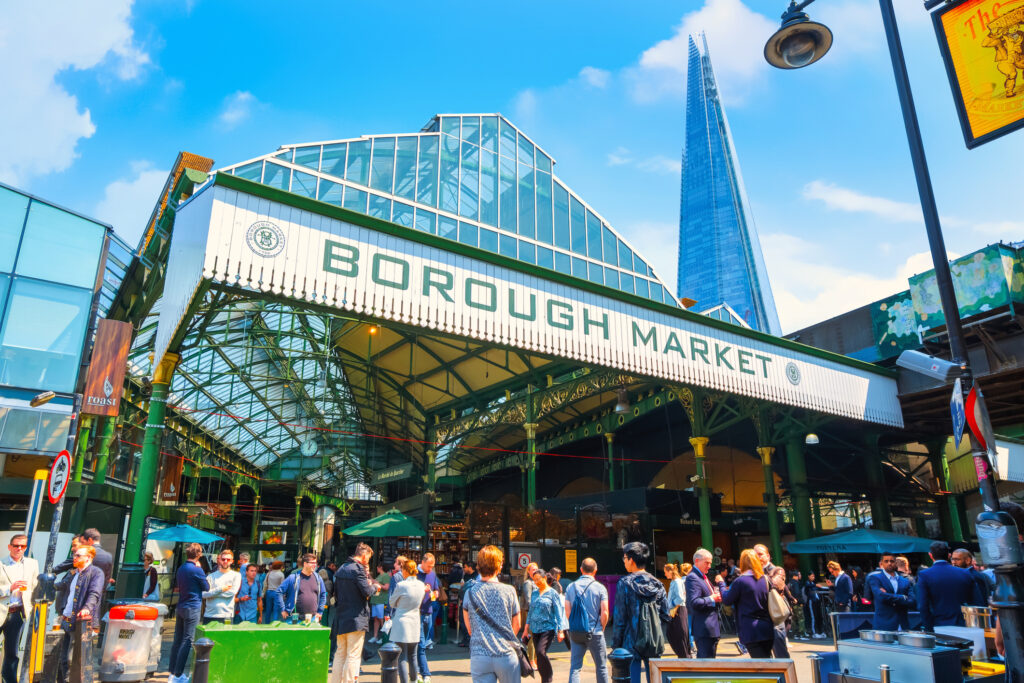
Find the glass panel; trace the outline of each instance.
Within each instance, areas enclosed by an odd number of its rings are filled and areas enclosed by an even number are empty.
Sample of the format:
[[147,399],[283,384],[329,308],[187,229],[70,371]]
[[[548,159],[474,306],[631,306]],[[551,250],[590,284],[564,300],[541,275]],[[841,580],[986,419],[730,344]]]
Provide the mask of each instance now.
[[365,214],[367,209],[367,192],[362,190],[355,189],[351,187],[346,187],[344,194],[344,208],[360,212]]
[[413,227],[414,223],[414,207],[410,205],[395,201],[393,205],[393,211],[392,222],[407,227]]
[[319,200],[325,202],[341,206],[342,200],[343,186],[342,184],[322,179],[319,186]]
[[416,201],[416,169],[417,137],[407,136],[398,138],[396,152],[394,194],[411,201]]
[[474,116],[462,116],[462,123],[461,139],[474,145],[480,145],[480,117]]
[[571,260],[569,255],[561,252],[555,252],[555,260],[556,270],[567,275],[571,275]]
[[569,223],[569,203],[567,190],[556,181],[553,186],[554,241],[555,245],[565,249],[569,249],[571,245]]
[[64,392],[74,391],[80,354],[91,303],[91,291],[68,286],[14,278],[10,301],[0,338],[0,384],[33,389],[42,389]]
[[533,167],[522,164],[518,165],[519,176],[519,202],[518,207],[519,211],[518,234],[534,238],[536,234],[534,203],[534,177],[535,173]]
[[497,253],[498,249],[498,233],[492,230],[481,228],[480,233],[480,239],[479,246],[483,249]]
[[552,232],[552,211],[551,188],[551,177],[549,173],[537,172],[536,177],[536,200],[537,240],[551,244],[553,239]]
[[295,150],[295,164],[304,166],[315,171],[319,170],[321,147],[317,146],[299,148]]
[[316,198],[317,188],[317,177],[311,174],[298,171],[293,171],[291,193],[312,198]]
[[416,229],[432,234],[436,234],[436,224],[437,216],[433,212],[417,208],[415,218],[415,225]]
[[441,129],[443,133],[458,138],[460,133],[460,122],[459,117],[445,116],[447,117],[442,117],[442,124]]
[[444,135],[441,141],[440,184],[440,208],[453,213],[458,213],[459,154],[460,148],[459,139]]
[[617,245],[618,241],[611,229],[606,225],[602,225],[603,249],[605,262],[614,265],[618,265],[617,250]]
[[501,155],[510,159],[514,160],[516,152],[516,130],[508,123],[504,119],[500,119],[500,144],[499,151]]
[[458,223],[455,219],[453,219],[439,214],[438,219],[439,235],[453,240],[457,239]]
[[649,282],[645,279],[641,278],[635,278],[636,290],[637,294],[646,298],[650,298],[649,286]]
[[461,178],[461,188],[459,214],[470,219],[477,220],[479,213],[479,148],[464,141],[461,146],[462,159]]
[[480,158],[481,165],[480,174],[480,221],[493,226],[498,226],[498,156],[492,152],[480,151]]
[[534,146],[525,136],[520,133],[518,137],[518,159],[519,163],[529,165],[531,168],[534,167]]
[[481,137],[481,145],[483,149],[497,153],[498,121],[497,117],[491,116],[482,118]]
[[[263,169],[263,161],[258,161],[239,167],[235,169],[235,175],[239,177],[258,182],[261,180]],[[0,231],[2,231],[2,227],[0,227]]]
[[517,199],[516,190],[517,186],[515,161],[501,157],[500,162],[500,227],[504,230],[515,233],[517,229]]
[[66,415],[48,412],[41,412],[40,418],[39,432],[36,441],[36,450],[58,452],[65,448],[71,420],[70,415]]
[[348,156],[347,161],[345,179],[358,184],[365,186],[369,185],[370,165],[370,158],[371,140],[360,140],[349,144]]
[[571,197],[571,250],[580,254],[586,254],[586,238],[585,211],[583,205],[575,197]]
[[263,184],[287,191],[290,178],[290,170],[275,163],[266,162],[265,166]]
[[586,214],[587,235],[588,249],[587,254],[594,259],[601,260],[602,256],[601,241],[601,223],[594,213],[588,210]]
[[537,247],[532,243],[520,240],[519,243],[519,260],[532,264],[536,264],[537,260]]
[[517,241],[514,237],[505,234],[501,234],[500,239],[500,254],[513,258],[517,258]]
[[588,272],[587,263],[584,259],[573,257],[572,260],[572,274],[578,277],[585,279],[588,277]]
[[292,160],[294,151],[292,147],[281,151],[273,155],[274,158],[289,162],[293,161]]
[[0,271],[12,272],[14,267],[14,260],[24,224],[29,201],[28,197],[4,188],[0,186],[0,245],[4,245],[0,252]]
[[538,170],[550,173],[552,167],[551,158],[539,150],[536,150],[536,165]]
[[609,287],[618,288],[619,284],[619,275],[618,271],[612,268],[607,267],[603,270],[605,270],[605,284],[609,286]]
[[4,308],[6,303],[6,297],[8,288],[10,281],[10,276],[0,273],[0,321],[4,320],[3,319]]
[[634,280],[633,276],[625,273],[620,273],[620,289],[625,292],[634,293]]
[[345,167],[347,147],[347,143],[338,143],[340,144],[326,145],[323,148],[321,167],[321,172],[332,175],[339,178],[345,178]]
[[478,228],[476,225],[464,222],[459,222],[459,242],[474,246],[478,246]]
[[420,137],[417,171],[417,202],[437,207],[437,190],[438,156],[439,151],[438,136],[432,135]]
[[102,226],[69,213],[34,200],[30,205],[27,222],[15,271],[19,274],[73,285],[91,289],[95,284],[105,232]]
[[619,265],[624,269],[628,270],[632,270],[633,260],[633,256],[632,252],[626,244],[620,239],[618,242]]
[[0,439],[0,448],[8,448],[22,450],[34,450],[41,411],[11,408],[0,408],[0,423],[3,427],[2,439]]
[[550,269],[554,269],[554,252],[550,249],[543,247],[537,247],[537,265]]
[[588,279],[592,282],[603,284],[604,280],[604,267],[595,263],[589,263],[588,268],[589,272]]
[[371,193],[369,199],[368,215],[386,220],[390,220],[391,214],[391,200]]
[[372,165],[371,174],[371,187],[390,194],[393,190],[395,154],[395,138],[391,137],[374,138],[373,145]]

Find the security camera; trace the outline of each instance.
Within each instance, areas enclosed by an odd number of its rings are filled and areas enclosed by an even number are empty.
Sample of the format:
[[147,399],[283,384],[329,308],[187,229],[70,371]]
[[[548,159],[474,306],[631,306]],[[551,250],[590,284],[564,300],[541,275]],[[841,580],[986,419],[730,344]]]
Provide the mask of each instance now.
[[962,368],[960,364],[915,350],[906,350],[901,353],[896,362],[897,366],[948,384],[960,375]]
[[691,483],[695,483],[700,480],[700,476],[696,474],[689,476],[689,480]]

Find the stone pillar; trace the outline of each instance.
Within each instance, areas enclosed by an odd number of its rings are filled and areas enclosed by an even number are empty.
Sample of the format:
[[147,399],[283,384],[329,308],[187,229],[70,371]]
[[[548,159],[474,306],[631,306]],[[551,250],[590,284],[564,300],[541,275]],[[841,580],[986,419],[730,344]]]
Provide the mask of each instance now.
[[82,482],[83,466],[90,432],[95,418],[91,416],[83,416],[76,443],[76,448],[74,467],[73,482]]
[[529,462],[527,470],[528,481],[527,482],[527,508],[532,511],[535,507],[537,497],[536,480],[536,472],[537,468],[536,455],[536,430],[539,424],[531,422],[526,422],[524,426],[527,436],[527,444],[529,455]]
[[928,452],[932,467],[938,479],[941,490],[948,493],[943,494],[939,504],[940,523],[943,537],[952,541],[964,541],[963,532],[960,521],[960,514],[958,497],[951,492],[949,487],[950,483],[948,461],[945,451],[947,440],[936,440],[927,444]]
[[605,436],[607,443],[607,459],[608,481],[609,491],[615,491],[615,480],[613,454],[613,450],[614,432],[606,432]]
[[874,529],[885,531],[892,531],[891,513],[889,507],[881,456],[878,447],[878,435],[870,433],[864,437],[866,447],[864,452],[872,515],[872,524]]
[[[792,500],[795,534],[797,540],[803,540],[813,537],[810,495],[806,472],[806,464],[803,448],[802,436],[793,436],[786,443],[786,454],[790,488]],[[811,555],[801,554],[798,557],[801,571],[805,577],[814,569]]]
[[240,489],[240,484],[233,484],[231,487],[231,506],[229,514],[229,521],[235,521],[236,512],[237,500],[238,493]]
[[[301,506],[302,496],[297,495],[294,497],[295,505],[295,523],[297,527],[301,525]],[[301,537],[301,528],[298,533]]]
[[96,448],[96,459],[93,479],[93,483],[98,485],[105,483],[109,460],[109,454],[116,435],[117,423],[117,417],[105,417]]
[[714,551],[710,502],[710,491],[706,474],[705,449],[709,442],[709,437],[695,436],[688,439],[694,449],[696,464],[696,472],[698,479],[699,519],[700,517],[701,539],[702,547],[712,552]]
[[777,497],[771,461],[775,451],[775,447],[758,447],[757,451],[761,457],[763,471],[765,483],[765,494],[764,499],[768,518],[771,552],[776,561],[781,562],[782,556],[781,536],[777,508]]

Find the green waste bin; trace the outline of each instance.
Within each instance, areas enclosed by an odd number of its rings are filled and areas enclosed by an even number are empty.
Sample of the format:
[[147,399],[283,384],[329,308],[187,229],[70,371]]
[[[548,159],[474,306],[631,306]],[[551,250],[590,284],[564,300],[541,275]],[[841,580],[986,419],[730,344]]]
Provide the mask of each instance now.
[[205,637],[214,641],[215,645],[210,654],[209,683],[293,683],[297,681],[323,681],[327,675],[330,640],[330,628],[317,624],[288,624],[279,622],[263,625],[245,622],[235,625],[214,622],[197,628],[197,638]]

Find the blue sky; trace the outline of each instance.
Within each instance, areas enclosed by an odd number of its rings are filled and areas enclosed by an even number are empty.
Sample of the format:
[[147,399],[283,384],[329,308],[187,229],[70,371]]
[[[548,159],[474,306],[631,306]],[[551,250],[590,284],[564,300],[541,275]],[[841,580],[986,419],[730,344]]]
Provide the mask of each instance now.
[[[907,276],[931,268],[889,57],[875,0],[822,0],[809,8],[812,17],[829,25],[836,36],[833,51],[818,64],[800,71],[779,72],[762,61],[763,43],[776,27],[787,0],[687,0],[675,3],[533,2],[495,4],[447,2],[428,12],[424,3],[376,2],[312,3],[102,0],[4,4],[0,9],[0,86],[8,97],[0,113],[0,180],[111,223],[123,237],[135,242],[179,149],[213,157],[219,167],[268,152],[282,144],[417,130],[436,112],[502,112],[556,158],[555,173],[595,207],[653,263],[664,280],[674,286],[684,114],[686,36],[706,31],[785,332],[905,289]],[[1024,130],[972,151],[965,149],[930,21],[919,2],[897,1],[900,27],[950,254],[965,254],[991,242],[1024,240],[1019,204]]]

